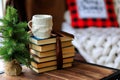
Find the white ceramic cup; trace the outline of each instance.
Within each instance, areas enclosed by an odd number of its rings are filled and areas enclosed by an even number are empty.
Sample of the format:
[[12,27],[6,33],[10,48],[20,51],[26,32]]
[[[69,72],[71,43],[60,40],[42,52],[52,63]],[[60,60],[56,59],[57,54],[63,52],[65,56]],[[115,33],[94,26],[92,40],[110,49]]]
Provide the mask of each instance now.
[[33,24],[31,27],[31,31],[32,30],[36,29],[35,30],[37,29],[41,31],[42,32],[44,32],[48,30],[52,30],[52,26],[44,25],[37,25]]
[[32,31],[33,35],[37,38],[42,39],[49,38],[51,35],[51,31],[52,30],[48,29],[44,31],[38,30],[40,29],[35,29],[33,30]]
[[37,14],[38,15],[33,15],[32,18],[33,19],[28,22],[32,22],[32,24],[40,25],[44,25],[53,26],[52,16],[51,15],[47,15]]
[[[52,16],[50,15],[35,15],[31,18],[33,19],[28,22],[28,26],[32,32],[34,36],[41,39],[48,38],[51,36],[51,32],[53,24],[52,20]],[[32,25],[29,24],[33,23],[32,24]]]

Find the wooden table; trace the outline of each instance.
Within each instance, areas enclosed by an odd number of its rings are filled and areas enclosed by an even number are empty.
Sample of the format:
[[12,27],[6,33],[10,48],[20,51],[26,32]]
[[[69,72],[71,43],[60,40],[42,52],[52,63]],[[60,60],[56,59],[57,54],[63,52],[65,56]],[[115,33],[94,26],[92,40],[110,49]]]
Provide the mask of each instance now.
[[0,80],[99,80],[110,75],[115,73],[117,70],[107,68],[98,66],[96,65],[85,63],[76,61],[74,62],[72,67],[60,70],[56,70],[48,72],[42,73],[43,74],[38,74],[25,67],[23,67],[23,73],[19,76],[8,76],[5,74],[1,74],[0,76]]

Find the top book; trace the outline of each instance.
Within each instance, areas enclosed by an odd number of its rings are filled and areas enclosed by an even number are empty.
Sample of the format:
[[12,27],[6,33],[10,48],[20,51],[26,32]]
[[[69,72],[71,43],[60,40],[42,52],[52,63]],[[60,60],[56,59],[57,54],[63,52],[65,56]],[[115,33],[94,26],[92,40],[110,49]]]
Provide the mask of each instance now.
[[[56,43],[56,35],[52,34],[50,38],[44,39],[39,39],[34,36],[31,36],[30,38],[30,42],[35,44],[38,45],[43,45],[47,44]],[[74,38],[70,37],[64,35],[61,35],[60,38],[62,42],[65,41],[70,41]]]

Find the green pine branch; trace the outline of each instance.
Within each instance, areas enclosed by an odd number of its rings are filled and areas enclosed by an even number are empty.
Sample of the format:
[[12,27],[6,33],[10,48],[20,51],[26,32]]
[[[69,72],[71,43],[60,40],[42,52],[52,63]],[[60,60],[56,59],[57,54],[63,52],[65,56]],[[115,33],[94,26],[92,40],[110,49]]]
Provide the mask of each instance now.
[[4,39],[2,43],[3,45],[4,46],[0,47],[0,54],[5,61],[10,61],[14,59],[15,59],[19,62],[23,64],[29,65],[30,59],[30,55],[28,49],[26,47],[29,43],[29,39],[30,35],[28,34],[26,30],[27,26],[27,22],[19,22],[17,10],[14,8],[10,6],[8,6],[6,12],[6,14],[3,19],[0,19],[0,23],[1,21],[3,25],[1,26],[0,27],[0,32],[1,32]]

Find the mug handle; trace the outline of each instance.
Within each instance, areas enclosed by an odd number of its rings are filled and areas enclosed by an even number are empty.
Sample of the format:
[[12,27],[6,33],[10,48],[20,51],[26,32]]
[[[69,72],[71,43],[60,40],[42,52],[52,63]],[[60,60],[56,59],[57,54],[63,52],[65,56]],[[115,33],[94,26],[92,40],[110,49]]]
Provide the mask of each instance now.
[[30,24],[31,22],[32,24],[32,20],[31,20],[28,22],[28,26],[31,31],[32,28]]

